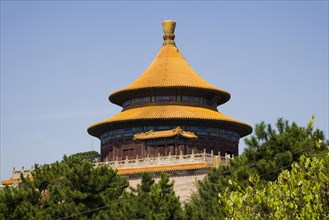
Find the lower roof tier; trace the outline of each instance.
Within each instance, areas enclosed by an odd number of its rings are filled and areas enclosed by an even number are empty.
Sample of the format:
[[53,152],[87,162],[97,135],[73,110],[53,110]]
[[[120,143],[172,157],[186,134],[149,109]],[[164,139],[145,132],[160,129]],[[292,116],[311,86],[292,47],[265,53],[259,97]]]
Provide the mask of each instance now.
[[223,122],[226,124],[231,124],[239,128],[237,131],[241,137],[248,135],[252,132],[252,127],[245,123],[239,121],[223,114],[219,112],[205,108],[199,107],[190,106],[172,105],[161,105],[157,106],[146,106],[125,110],[114,116],[92,125],[88,129],[89,134],[99,138],[105,131],[105,127],[107,127],[112,124],[125,123],[140,121],[141,122],[152,120],[152,121],[165,120],[201,120]]

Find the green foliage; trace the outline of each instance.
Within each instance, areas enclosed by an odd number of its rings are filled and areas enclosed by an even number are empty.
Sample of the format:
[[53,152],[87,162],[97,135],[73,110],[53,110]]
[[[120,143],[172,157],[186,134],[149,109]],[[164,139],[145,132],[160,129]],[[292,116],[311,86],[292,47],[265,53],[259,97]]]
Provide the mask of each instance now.
[[[197,191],[185,207],[186,213],[189,219],[222,219],[226,217],[226,213],[222,205],[213,205],[219,202],[217,200],[218,193],[223,194],[224,190],[235,190],[239,187],[245,187],[250,186],[249,177],[258,174],[260,179],[260,183],[264,184],[268,181],[275,181],[282,170],[283,169],[290,169],[292,163],[298,161],[301,155],[308,155],[321,154],[325,149],[327,143],[322,131],[313,129],[314,117],[306,127],[301,127],[294,123],[290,124],[288,121],[281,118],[277,120],[276,129],[273,129],[271,125],[263,122],[256,124],[253,135],[245,140],[247,146],[243,154],[231,161],[229,166],[211,170],[205,179],[197,183]],[[230,184],[229,180],[234,181],[237,185]]]
[[98,152],[94,151],[87,151],[89,152],[85,152],[77,153],[70,156],[73,157],[79,157],[80,159],[84,161],[95,162],[99,161],[100,157],[100,154]]
[[[260,179],[259,175],[255,175],[249,178],[250,186],[246,187],[242,187],[238,186],[238,189],[233,191],[225,190],[223,194],[219,194],[219,202],[224,208],[227,213],[227,219],[329,219],[329,154],[327,153],[324,158],[318,157],[308,157],[302,156],[298,163],[293,163],[291,172],[284,170],[279,176],[277,181],[260,184]],[[233,184],[239,184],[231,182]]]
[[[247,158],[247,163],[255,163],[257,173],[266,173],[271,171],[274,169],[279,169],[290,166],[292,162],[297,161],[302,154],[312,154],[317,151],[324,149],[325,143],[321,143],[320,149],[316,147],[316,141],[320,140],[324,141],[324,135],[322,131],[318,130],[313,131],[314,116],[313,116],[307,127],[300,127],[295,123],[289,124],[288,121],[281,119],[283,118],[278,119],[276,124],[277,130],[273,129],[271,125],[263,122],[255,126],[255,134],[250,137],[245,139],[247,146],[243,155]],[[262,177],[263,179],[272,181],[277,179],[278,172],[272,172]],[[264,163],[268,164],[266,167]]]
[[110,169],[106,166],[93,167],[92,162],[98,155],[92,152],[87,152],[69,156],[65,156],[61,162],[41,166],[37,165],[32,173],[32,179],[21,177],[22,181],[19,188],[14,188],[6,187],[0,191],[0,219],[128,219],[175,219],[180,218],[183,214],[182,208],[178,198],[173,191],[173,183],[166,174],[161,174],[159,181],[156,184],[153,177],[150,173],[143,173],[141,183],[135,189],[131,188],[131,192],[127,192],[128,182],[126,178],[118,175],[115,170]]
[[35,195],[36,193],[29,191],[31,190],[21,191],[23,190],[12,188],[6,187],[1,191],[0,192],[0,219],[30,219],[36,216],[37,211],[38,211],[36,206]]
[[[128,187],[128,181],[123,177],[117,175],[116,171],[112,170],[105,166],[95,168],[90,161],[90,157],[85,154],[78,154],[80,155],[65,156],[61,162],[56,162],[52,164],[40,166],[36,165],[35,169],[32,173],[32,181],[28,178],[22,178],[22,183],[20,188],[11,188],[7,187],[0,192],[0,218],[7,219],[54,219],[74,216],[69,219],[85,219],[96,218],[99,212],[98,208],[105,207],[109,210],[113,211],[117,211],[118,207],[112,204],[122,202],[125,189]],[[89,212],[87,211],[95,209],[97,211]]]
[[92,163],[98,160],[99,156],[98,152],[88,152],[65,156],[62,161],[42,166],[36,165],[31,177],[23,178],[19,188],[6,187],[0,190],[0,219],[128,219],[267,219],[322,219],[329,218],[329,183],[328,178],[329,174],[328,143],[325,139],[322,131],[313,129],[314,117],[306,127],[301,127],[282,119],[278,119],[275,130],[271,125],[262,122],[255,126],[254,133],[251,137],[245,139],[247,146],[244,153],[230,162],[229,166],[212,169],[204,180],[197,183],[197,191],[191,198],[183,210],[178,198],[173,191],[173,183],[166,174],[161,174],[159,180],[155,181],[151,173],[142,173],[141,182],[136,188],[128,188],[128,182],[126,178],[118,175],[115,171],[105,166],[94,167]]
[[130,199],[130,210],[127,212],[131,213],[130,219],[170,219],[181,219],[183,216],[183,211],[179,199],[175,194],[173,190],[173,182],[169,180],[169,176],[165,173],[161,173],[159,181],[155,183],[152,173],[141,173],[141,184],[138,184],[136,188],[131,190]]

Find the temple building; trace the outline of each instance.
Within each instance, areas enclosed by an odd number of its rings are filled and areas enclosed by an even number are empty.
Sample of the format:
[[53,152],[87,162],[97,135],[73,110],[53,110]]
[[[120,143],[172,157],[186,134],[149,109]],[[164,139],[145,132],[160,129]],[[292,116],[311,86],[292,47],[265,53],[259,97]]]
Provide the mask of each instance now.
[[[122,111],[114,116],[92,125],[88,129],[89,134],[100,139],[101,145],[100,151],[101,155],[100,161],[94,163],[94,167],[103,166],[108,166],[117,170],[119,175],[125,175],[129,181],[130,186],[134,187],[140,182],[140,172],[152,172],[157,182],[160,172],[167,172],[175,183],[174,190],[182,202],[187,201],[192,192],[196,190],[195,181],[203,179],[212,167],[228,165],[231,157],[238,155],[238,149],[239,139],[251,133],[253,129],[249,125],[225,115],[218,111],[217,107],[227,102],[231,98],[229,93],[210,84],[204,80],[192,69],[176,46],[174,33],[176,22],[168,20],[162,23],[164,33],[163,44],[154,60],[148,68],[136,81],[124,88],[109,95],[109,100],[113,103],[122,107]],[[26,175],[30,174],[31,170],[13,170],[12,179],[2,181],[2,185],[18,185],[20,174]]]
[[176,24],[173,20],[167,20],[162,23],[164,33],[163,38],[163,44],[153,62],[139,78],[129,85],[109,95],[109,101],[122,107],[122,112],[92,125],[88,129],[89,134],[100,139],[101,143],[101,161],[118,161],[128,159],[144,158],[173,155],[186,155],[204,153],[238,155],[238,149],[239,139],[251,133],[252,129],[250,125],[232,118],[219,112],[217,107],[227,102],[231,98],[229,93],[212,85],[204,80],[192,69],[176,46],[174,33]]

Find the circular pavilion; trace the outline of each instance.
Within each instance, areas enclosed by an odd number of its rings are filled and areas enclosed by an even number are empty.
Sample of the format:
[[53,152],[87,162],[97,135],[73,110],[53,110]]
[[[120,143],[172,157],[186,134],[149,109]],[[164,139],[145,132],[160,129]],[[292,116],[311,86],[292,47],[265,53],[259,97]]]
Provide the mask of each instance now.
[[192,69],[176,46],[174,32],[176,23],[171,20],[167,20],[162,23],[164,34],[162,47],[152,63],[144,73],[130,85],[109,95],[109,101],[124,108],[119,114],[92,125],[88,129],[89,134],[100,139],[101,143],[101,161],[107,161],[140,158],[162,155],[162,156],[182,154],[187,154],[204,152],[218,154],[218,152],[238,155],[238,149],[239,139],[253,132],[251,126],[218,112],[217,106],[225,103],[231,98],[229,93],[214,86],[205,81]]

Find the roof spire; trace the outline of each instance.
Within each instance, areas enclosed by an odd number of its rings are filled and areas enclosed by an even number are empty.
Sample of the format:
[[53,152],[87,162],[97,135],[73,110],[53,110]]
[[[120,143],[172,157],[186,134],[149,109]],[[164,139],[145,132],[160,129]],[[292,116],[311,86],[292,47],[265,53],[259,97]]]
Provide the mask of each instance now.
[[174,42],[175,37],[174,33],[176,24],[176,22],[172,20],[166,20],[162,22],[162,25],[164,33],[163,38],[164,40],[163,45],[172,44],[170,45],[175,45],[175,40]]

